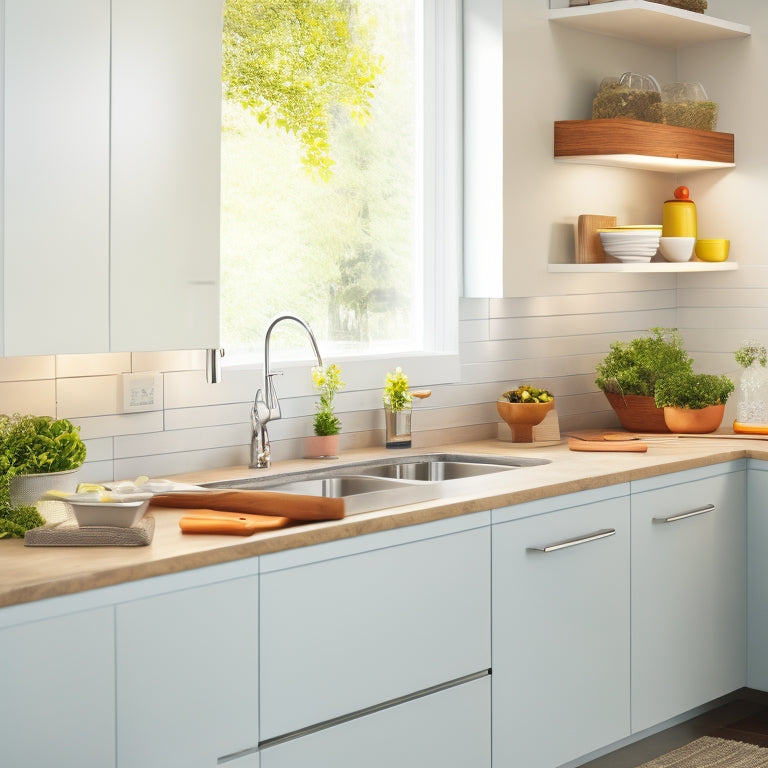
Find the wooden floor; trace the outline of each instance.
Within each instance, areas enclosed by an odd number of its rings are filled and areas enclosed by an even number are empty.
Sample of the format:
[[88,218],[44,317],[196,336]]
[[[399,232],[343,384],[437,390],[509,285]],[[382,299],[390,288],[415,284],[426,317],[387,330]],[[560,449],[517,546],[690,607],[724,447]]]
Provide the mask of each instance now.
[[700,716],[582,765],[581,768],[636,768],[644,763],[705,735],[734,739],[768,747],[768,695],[755,691],[745,690],[738,693],[733,700]]

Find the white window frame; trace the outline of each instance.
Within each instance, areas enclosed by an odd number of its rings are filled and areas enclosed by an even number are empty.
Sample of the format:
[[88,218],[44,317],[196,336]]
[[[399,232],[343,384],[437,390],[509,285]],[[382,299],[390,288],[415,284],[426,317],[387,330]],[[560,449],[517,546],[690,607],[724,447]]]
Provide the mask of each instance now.
[[[345,378],[354,379],[359,388],[379,388],[382,384],[381,371],[400,366],[407,372],[412,383],[419,386],[455,382],[459,380],[458,330],[458,312],[461,276],[463,233],[463,173],[462,0],[423,0],[424,64],[424,89],[419,95],[423,106],[425,137],[423,208],[423,271],[416,283],[421,287],[424,336],[423,350],[372,354],[334,356],[334,360],[344,367]],[[306,359],[279,362],[281,368],[313,363],[308,344]],[[226,354],[221,363],[233,370],[254,368],[252,365],[227,365]],[[259,339],[257,354],[261,356],[263,339]]]

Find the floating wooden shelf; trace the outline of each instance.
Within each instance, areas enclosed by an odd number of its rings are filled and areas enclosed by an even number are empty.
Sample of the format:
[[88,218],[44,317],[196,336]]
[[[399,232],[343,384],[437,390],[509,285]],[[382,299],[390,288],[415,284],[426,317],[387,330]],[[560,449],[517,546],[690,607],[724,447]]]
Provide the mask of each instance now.
[[622,118],[608,119],[558,121],[554,122],[554,156],[557,161],[639,168],[672,172],[734,167],[734,134],[693,129]]
[[749,26],[719,19],[701,13],[697,13],[642,0],[616,0],[599,4],[549,10],[550,21],[584,31],[630,40],[657,47],[675,47],[727,39],[748,37],[752,34]]
[[622,263],[614,262],[579,264],[574,263],[548,264],[548,271],[554,273],[668,273],[714,272],[733,271],[738,270],[738,263],[729,261],[715,262],[688,261],[690,262],[668,262]]

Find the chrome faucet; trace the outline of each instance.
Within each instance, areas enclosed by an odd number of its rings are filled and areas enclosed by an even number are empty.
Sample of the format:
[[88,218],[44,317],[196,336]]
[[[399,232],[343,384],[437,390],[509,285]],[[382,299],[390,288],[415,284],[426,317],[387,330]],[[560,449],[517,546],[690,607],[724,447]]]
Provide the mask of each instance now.
[[272,379],[278,372],[270,372],[269,352],[271,332],[278,323],[284,320],[293,320],[302,326],[308,334],[319,365],[323,365],[317,342],[312,330],[306,322],[294,314],[282,314],[274,317],[270,320],[265,336],[264,359],[264,378],[263,387],[257,390],[251,412],[252,436],[249,468],[268,468],[271,463],[271,452],[267,426],[267,422],[281,418],[281,410]]

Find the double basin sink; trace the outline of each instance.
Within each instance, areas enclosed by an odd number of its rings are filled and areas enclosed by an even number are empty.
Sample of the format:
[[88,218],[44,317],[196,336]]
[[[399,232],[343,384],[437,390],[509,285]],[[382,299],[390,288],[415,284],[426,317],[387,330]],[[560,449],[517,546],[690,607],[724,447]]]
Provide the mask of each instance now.
[[481,456],[462,454],[433,453],[358,462],[271,477],[257,477],[206,484],[206,487],[223,489],[232,488],[275,491],[321,497],[343,498],[345,502],[345,514],[349,515],[433,500],[445,495],[452,481],[514,471],[523,468],[547,464],[550,460],[507,456]]

